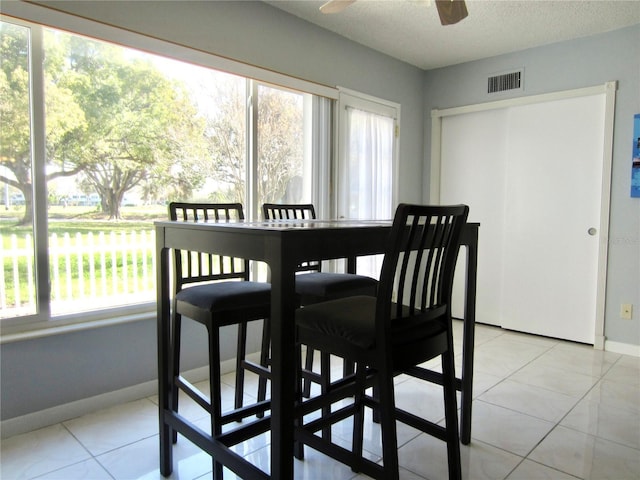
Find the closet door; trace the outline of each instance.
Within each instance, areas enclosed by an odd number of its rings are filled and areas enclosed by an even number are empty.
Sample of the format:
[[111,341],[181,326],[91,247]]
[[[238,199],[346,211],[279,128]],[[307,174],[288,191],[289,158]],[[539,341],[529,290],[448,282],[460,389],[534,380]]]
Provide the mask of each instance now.
[[504,243],[502,297],[503,318],[502,327],[594,344],[600,216],[605,95],[597,95],[524,106],[509,109],[508,118]]
[[[502,265],[506,150],[507,146],[506,135],[507,128],[506,111],[502,109],[446,117],[442,118],[442,125],[441,204],[466,204],[470,206],[469,222],[480,222],[477,295],[476,304],[476,318],[478,322],[495,325],[502,325],[501,299]],[[459,258],[455,279],[453,302],[453,315],[457,318],[464,318],[464,270],[466,263],[463,258]],[[467,253],[462,247],[460,257]]]
[[[480,221],[478,272],[477,321],[525,332],[594,344],[600,232],[605,106],[605,94],[584,96],[443,116],[441,126],[440,203],[465,203],[470,205],[470,221]],[[454,316],[462,316],[462,285],[456,285],[454,296]],[[464,278],[461,271],[455,277]]]

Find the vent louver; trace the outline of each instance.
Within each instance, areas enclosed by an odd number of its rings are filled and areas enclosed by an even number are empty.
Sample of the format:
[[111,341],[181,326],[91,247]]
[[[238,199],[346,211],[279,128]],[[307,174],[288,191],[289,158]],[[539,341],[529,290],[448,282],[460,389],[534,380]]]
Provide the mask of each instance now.
[[522,90],[523,70],[512,71],[512,72],[498,74],[488,78],[488,93],[494,93],[512,90]]

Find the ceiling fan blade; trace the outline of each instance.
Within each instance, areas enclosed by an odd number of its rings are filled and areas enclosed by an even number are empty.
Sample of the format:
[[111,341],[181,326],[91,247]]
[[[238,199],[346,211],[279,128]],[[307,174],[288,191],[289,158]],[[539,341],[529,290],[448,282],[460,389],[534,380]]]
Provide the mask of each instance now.
[[442,25],[449,25],[458,23],[469,15],[464,0],[437,0],[435,1]]
[[320,11],[324,14],[329,14],[338,13],[342,11],[357,0],[330,0],[324,4],[320,7]]

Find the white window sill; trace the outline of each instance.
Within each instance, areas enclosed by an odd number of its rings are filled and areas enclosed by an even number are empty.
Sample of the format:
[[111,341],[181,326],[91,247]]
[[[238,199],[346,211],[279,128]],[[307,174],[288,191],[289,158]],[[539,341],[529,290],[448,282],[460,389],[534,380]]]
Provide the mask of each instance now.
[[115,311],[109,317],[93,318],[87,319],[87,313],[81,318],[71,318],[4,326],[0,328],[0,344],[11,343],[76,332],[133,322],[152,319],[156,319],[156,310],[150,306],[144,309],[137,309],[133,312],[127,311]]

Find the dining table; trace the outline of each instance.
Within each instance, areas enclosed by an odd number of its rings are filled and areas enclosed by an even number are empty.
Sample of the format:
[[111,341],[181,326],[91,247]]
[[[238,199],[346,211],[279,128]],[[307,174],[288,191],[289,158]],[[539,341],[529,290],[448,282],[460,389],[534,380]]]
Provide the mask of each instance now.
[[[384,253],[393,220],[313,220],[234,221],[224,222],[191,222],[159,221],[155,223],[157,272],[157,316],[160,473],[166,477],[173,471],[173,432],[179,433],[242,478],[290,480],[294,477],[295,404],[296,400],[296,358],[294,317],[297,306],[295,291],[296,266],[303,261],[345,259]],[[170,366],[171,338],[171,251],[179,249],[206,252],[264,262],[269,268],[271,287],[271,393],[269,413],[214,438],[171,408],[172,375]],[[463,338],[463,366],[456,386],[461,392],[461,442],[469,444],[471,432],[471,412],[478,234],[479,223],[467,223],[463,231],[462,244],[466,249],[465,295]],[[265,472],[249,462],[233,450],[233,446],[266,431],[270,431],[270,472]],[[347,270],[354,271],[357,262],[350,260]],[[434,381],[438,381],[438,373],[434,371]]]

